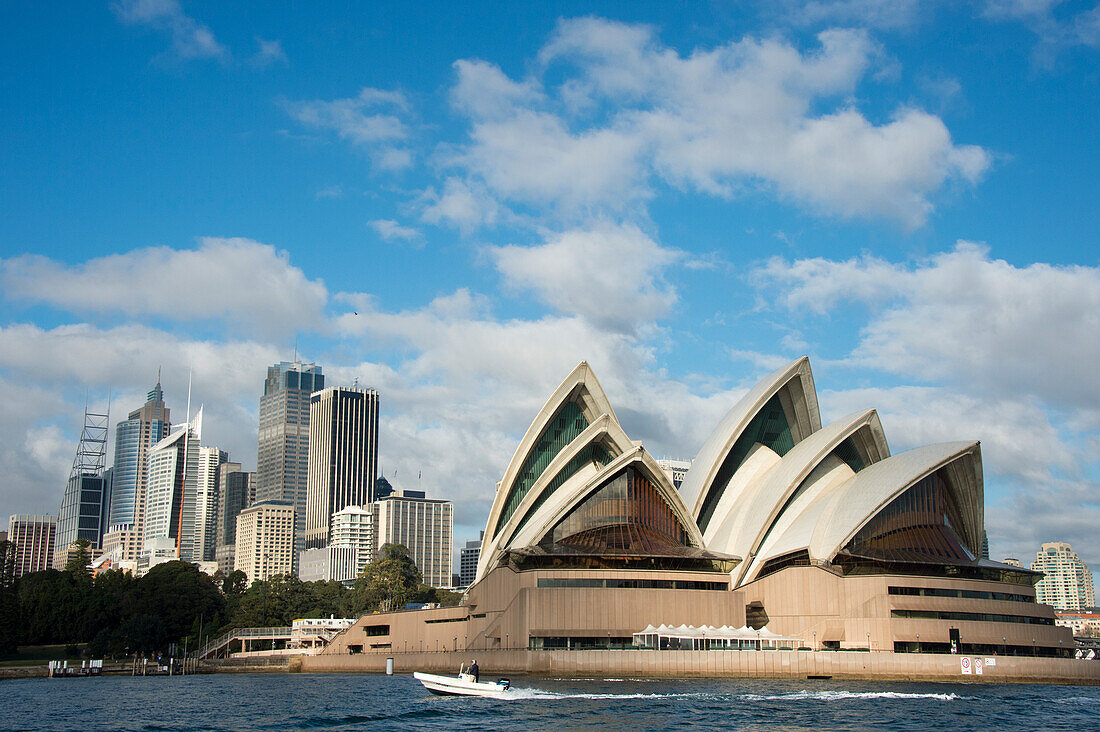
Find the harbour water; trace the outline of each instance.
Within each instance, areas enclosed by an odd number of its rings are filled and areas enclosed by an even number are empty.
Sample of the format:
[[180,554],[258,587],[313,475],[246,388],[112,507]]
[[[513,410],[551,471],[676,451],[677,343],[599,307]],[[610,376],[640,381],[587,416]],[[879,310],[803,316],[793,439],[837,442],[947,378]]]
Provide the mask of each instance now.
[[514,693],[502,700],[431,696],[410,676],[277,674],[233,675],[223,674],[167,678],[108,677],[77,679],[25,679],[0,682],[0,729],[58,732],[98,730],[169,732],[181,731],[298,730],[525,730],[623,729],[635,732],[673,728],[779,730],[972,730],[984,732],[1045,729],[1100,730],[1100,687],[993,684],[928,684],[740,679],[693,679],[689,680],[513,678]]

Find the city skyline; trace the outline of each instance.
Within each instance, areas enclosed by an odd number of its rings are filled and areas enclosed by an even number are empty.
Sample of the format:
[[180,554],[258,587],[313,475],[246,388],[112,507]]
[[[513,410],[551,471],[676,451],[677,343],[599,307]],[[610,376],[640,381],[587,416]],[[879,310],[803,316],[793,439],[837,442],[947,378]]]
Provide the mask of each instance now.
[[379,432],[380,473],[396,485],[455,502],[455,546],[478,535],[517,439],[562,374],[584,359],[596,367],[625,428],[658,458],[692,458],[720,416],[764,374],[802,354],[814,358],[824,421],[876,406],[897,449],[952,439],[981,440],[991,555],[1028,557],[1045,541],[1068,541],[1092,568],[1100,565],[1094,527],[1100,519],[1100,379],[1094,372],[1100,304],[1096,58],[1100,41],[1087,3],[788,2],[693,9],[602,3],[546,8],[486,7],[321,4],[245,11],[168,0],[81,4],[54,18],[19,2],[0,9],[0,27],[21,29],[0,51],[11,76],[1,108],[0,337],[0,514],[57,514],[84,408],[121,414],[139,408],[161,364],[164,392],[179,417],[190,370],[197,402],[205,402],[208,440],[254,471],[261,378],[271,364],[301,359],[321,364],[332,384],[371,386],[385,397]]

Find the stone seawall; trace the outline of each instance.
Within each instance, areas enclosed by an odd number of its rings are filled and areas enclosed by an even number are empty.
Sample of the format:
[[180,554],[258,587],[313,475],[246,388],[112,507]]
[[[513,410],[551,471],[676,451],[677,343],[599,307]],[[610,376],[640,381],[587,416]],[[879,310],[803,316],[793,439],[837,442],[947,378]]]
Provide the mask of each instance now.
[[[484,677],[519,674],[589,677],[611,676],[667,678],[707,677],[809,678],[990,683],[1042,683],[1100,685],[1100,661],[1048,658],[998,656],[991,667],[984,657],[969,656],[971,674],[962,674],[964,656],[935,654],[905,654],[854,652],[763,651],[676,651],[618,650],[572,651],[482,650],[474,652],[378,653],[301,657],[301,671],[308,673],[343,672],[384,673],[387,658],[393,658],[395,673],[407,674],[417,670],[452,674],[476,656]],[[982,675],[975,674],[977,658],[982,658]]]

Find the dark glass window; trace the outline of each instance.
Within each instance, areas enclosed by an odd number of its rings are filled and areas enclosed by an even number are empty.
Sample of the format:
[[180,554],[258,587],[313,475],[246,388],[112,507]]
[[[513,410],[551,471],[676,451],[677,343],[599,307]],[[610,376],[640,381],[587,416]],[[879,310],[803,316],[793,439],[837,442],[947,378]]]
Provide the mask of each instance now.
[[705,532],[726,485],[747,456],[751,448],[758,443],[763,444],[782,456],[792,448],[794,443],[789,424],[778,395],[774,395],[755,417],[737,440],[718,470],[705,498],[700,512],[699,523],[700,530]]
[[976,559],[959,538],[956,527],[962,527],[961,513],[939,470],[914,485],[877,514],[852,540],[844,549],[845,554],[875,560],[899,562],[949,562],[968,563]]
[[568,513],[539,543],[544,549],[553,550],[556,546],[585,553],[604,554],[628,553],[633,555],[662,552],[689,545],[687,534],[669,506],[645,475],[633,467],[627,467],[612,477]]
[[851,436],[842,442],[834,451],[835,455],[846,463],[853,471],[857,473],[864,469],[866,466],[858,450],[853,442]]
[[511,517],[529,490],[556,455],[587,427],[588,423],[579,404],[571,401],[563,404],[536,441],[534,448],[523,464],[508,496],[505,501],[500,518],[494,530],[494,535]]
[[552,495],[570,478],[574,475],[586,464],[593,463],[599,468],[611,461],[610,453],[600,444],[593,444],[584,449],[568,462],[533,503],[530,509],[518,523],[513,535],[521,529],[527,521],[545,502]]

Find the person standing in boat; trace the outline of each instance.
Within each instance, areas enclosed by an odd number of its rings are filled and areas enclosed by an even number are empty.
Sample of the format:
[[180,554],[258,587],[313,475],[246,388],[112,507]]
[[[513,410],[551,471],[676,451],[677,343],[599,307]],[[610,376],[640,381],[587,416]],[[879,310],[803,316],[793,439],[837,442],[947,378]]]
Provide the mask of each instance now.
[[473,659],[470,666],[467,669],[467,673],[472,675],[475,683],[479,682],[479,667],[477,663],[476,659]]

